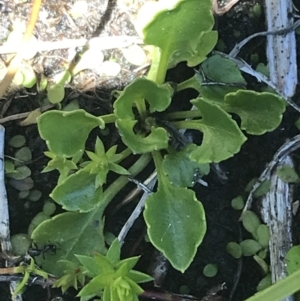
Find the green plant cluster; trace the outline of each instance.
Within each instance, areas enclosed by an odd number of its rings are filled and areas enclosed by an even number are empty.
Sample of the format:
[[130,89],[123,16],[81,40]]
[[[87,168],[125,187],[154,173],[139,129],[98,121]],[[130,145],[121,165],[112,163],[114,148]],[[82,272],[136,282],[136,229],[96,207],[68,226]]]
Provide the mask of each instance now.
[[36,189],[31,189],[34,187],[34,183],[31,177],[31,170],[28,166],[32,158],[32,153],[29,147],[26,146],[26,140],[25,136],[21,135],[16,135],[9,140],[8,145],[13,152],[13,156],[5,160],[5,174],[9,179],[9,184],[19,191],[19,199],[27,199],[31,201],[37,201],[42,197],[42,192]]
[[[66,260],[76,263],[82,258],[74,255],[89,256],[93,250],[105,255],[106,250],[103,232],[103,213],[106,207],[114,197],[128,182],[127,175],[134,177],[146,167],[150,160],[154,161],[158,182],[157,191],[151,194],[146,203],[144,217],[150,242],[163,253],[175,269],[184,272],[191,263],[206,232],[205,212],[202,204],[190,188],[195,172],[201,170],[208,173],[208,163],[224,161],[236,154],[247,139],[243,132],[254,135],[260,135],[273,130],[280,124],[285,107],[284,101],[275,94],[266,92],[261,93],[244,89],[247,83],[234,63],[217,55],[206,58],[217,44],[217,32],[213,30],[214,22],[210,0],[179,0],[175,1],[148,2],[140,12],[137,26],[144,43],[153,46],[153,54],[151,67],[146,77],[136,79],[122,91],[118,91],[112,114],[100,116],[95,116],[81,109],[65,112],[56,110],[43,113],[38,119],[38,128],[40,135],[46,142],[49,150],[46,155],[51,159],[44,171],[59,170],[60,178],[50,197],[67,211],[43,222],[32,232],[32,238],[39,246],[49,242],[58,244],[63,251],[48,257],[42,267],[47,271],[62,277],[64,269],[63,264],[57,264],[58,260]],[[85,145],[91,131],[96,128],[104,129],[106,125],[114,123],[126,148],[121,152],[117,152],[117,145],[106,151],[99,136],[95,142],[95,152],[85,151]],[[181,62],[186,62],[191,68],[201,64],[200,71],[184,82],[171,84],[166,81],[166,71]],[[180,129],[192,129],[202,132],[203,139],[200,145],[190,144],[177,151],[171,142],[175,132],[180,138]],[[171,110],[173,94],[188,88],[198,91],[200,96],[190,101],[190,106],[194,106],[194,110],[180,111]],[[137,160],[127,171],[122,165],[123,160],[133,154]],[[107,187],[106,178],[109,171],[121,175]],[[234,120],[230,114],[239,115],[240,123]],[[85,162],[86,154],[89,159]]]
[[226,248],[227,252],[237,259],[243,256],[253,256],[253,259],[258,263],[261,268],[264,277],[259,284],[257,288],[259,291],[265,288],[271,284],[271,279],[269,271],[269,267],[265,260],[267,256],[270,236],[269,229],[266,225],[261,223],[257,215],[252,211],[248,210],[243,213],[242,218],[242,222],[244,229],[248,231],[252,235],[252,239],[245,239],[239,243],[233,242],[229,242]]
[[[152,277],[133,269],[139,258],[140,257],[133,257],[122,260],[120,260],[120,243],[116,238],[112,243],[105,256],[96,252],[93,256],[76,255],[81,265],[79,266],[69,261],[62,261],[66,268],[64,275],[55,283],[54,287],[61,287],[64,293],[70,286],[74,286],[77,290],[78,282],[83,286],[78,295],[82,300],[88,300],[94,297],[101,297],[101,300],[106,301],[138,301],[138,297],[144,290],[137,284],[151,281]],[[91,281],[86,281],[88,277]]]

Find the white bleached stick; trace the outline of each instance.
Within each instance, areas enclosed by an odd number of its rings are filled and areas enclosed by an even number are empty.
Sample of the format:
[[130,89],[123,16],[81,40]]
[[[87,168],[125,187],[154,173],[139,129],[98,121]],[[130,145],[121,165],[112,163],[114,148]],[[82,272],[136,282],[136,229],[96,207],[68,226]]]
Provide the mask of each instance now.
[[[9,222],[9,218],[8,203],[6,190],[5,186],[4,167],[4,146],[5,128],[0,125],[0,234],[1,252],[4,257],[10,254],[11,248],[10,237]],[[12,293],[14,292],[18,284],[15,280],[10,283],[10,288]],[[22,301],[22,296],[18,294],[14,299],[14,301]],[[5,263],[7,267],[10,263],[6,260]]]
[[[297,83],[297,73],[296,50],[295,32],[292,31],[285,35],[267,35],[267,57],[271,80],[277,87],[280,90],[288,97],[293,97]],[[293,4],[292,0],[265,0],[265,11],[267,27],[268,31],[278,30],[292,26],[294,22],[293,13]]]

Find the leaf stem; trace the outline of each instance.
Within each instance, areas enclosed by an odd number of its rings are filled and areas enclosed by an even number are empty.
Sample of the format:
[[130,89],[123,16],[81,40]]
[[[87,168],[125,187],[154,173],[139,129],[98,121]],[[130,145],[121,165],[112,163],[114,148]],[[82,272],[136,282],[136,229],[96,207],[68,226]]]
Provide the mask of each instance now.
[[123,158],[119,158],[121,159],[115,162],[118,163],[125,159],[127,157],[132,154],[132,150],[129,148],[124,149],[122,152],[118,153],[123,156],[121,157]]
[[151,153],[153,158],[156,169],[158,182],[158,185],[162,184],[164,181],[165,176],[164,175],[162,171],[162,167],[163,159],[160,152],[158,151],[154,151]]
[[145,101],[144,99],[140,99],[136,101],[135,100],[136,107],[139,113],[141,119],[144,120],[147,116],[147,110],[146,106]]
[[158,84],[162,84],[165,82],[166,72],[167,72],[170,55],[169,51],[161,51],[161,49],[157,47],[156,46],[152,54],[152,62],[147,78],[157,83]]
[[202,131],[203,129],[201,122],[202,121],[196,120],[198,121],[180,121],[172,122],[173,125],[178,129],[193,129]]
[[195,118],[200,117],[202,116],[199,110],[188,110],[190,111],[186,111],[172,112],[167,114],[166,117],[167,120],[184,119]]
[[117,118],[116,118],[115,114],[111,113],[113,114],[102,115],[98,117],[101,118],[106,124],[110,123],[114,123],[115,122]]

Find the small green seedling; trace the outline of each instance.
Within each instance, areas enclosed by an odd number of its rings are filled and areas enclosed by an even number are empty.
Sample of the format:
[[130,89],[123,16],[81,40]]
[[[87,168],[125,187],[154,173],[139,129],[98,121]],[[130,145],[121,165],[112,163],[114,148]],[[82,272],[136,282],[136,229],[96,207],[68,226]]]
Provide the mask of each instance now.
[[236,210],[242,210],[244,207],[244,201],[242,196],[237,196],[236,198],[232,199],[231,204],[232,207]]
[[283,166],[277,169],[277,174],[279,178],[283,181],[287,183],[299,183],[300,181],[300,180],[299,176],[295,170],[295,169],[290,166],[286,165]]
[[93,257],[80,255],[77,255],[78,260],[84,268],[83,270],[85,275],[91,279],[80,291],[78,295],[83,301],[85,298],[100,297],[104,301],[138,301],[138,297],[144,290],[137,284],[154,280],[146,274],[133,270],[133,268],[140,257],[133,257],[122,260],[120,260],[120,243],[116,238],[108,250],[106,256],[96,253]]
[[203,274],[207,277],[213,277],[217,274],[218,270],[218,268],[216,264],[208,264],[204,267],[203,272]]

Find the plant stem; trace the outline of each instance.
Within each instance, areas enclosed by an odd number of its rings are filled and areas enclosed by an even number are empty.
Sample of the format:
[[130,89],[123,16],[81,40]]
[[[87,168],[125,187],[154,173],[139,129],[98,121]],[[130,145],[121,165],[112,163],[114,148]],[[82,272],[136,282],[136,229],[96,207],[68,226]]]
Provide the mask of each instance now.
[[116,118],[115,114],[111,113],[113,114],[102,115],[98,117],[101,118],[106,124],[110,123],[114,123],[115,122],[117,118]]
[[146,106],[145,101],[144,99],[140,99],[136,101],[135,100],[136,107],[139,113],[141,119],[144,120],[147,116],[147,110]]
[[163,160],[160,152],[158,151],[154,151],[151,153],[153,158],[156,169],[157,174],[158,184],[159,185],[164,182],[164,175],[162,171],[162,162]]
[[173,125],[178,129],[189,129],[202,130],[202,126],[201,121],[197,120],[199,121],[180,121],[172,122]]
[[166,119],[168,120],[181,119],[185,119],[201,117],[202,116],[199,110],[190,110],[188,111],[182,111],[169,113],[166,115]]
[[157,47],[153,47],[152,56],[152,60],[151,64],[150,69],[147,75],[147,79],[154,81],[156,81],[157,72],[160,59],[161,53],[159,48]]
[[256,293],[255,295],[247,299],[246,301],[280,301],[284,299],[284,298],[293,294],[296,292],[300,289],[300,285],[299,281],[300,277],[300,270],[298,270],[284,279],[280,280],[276,283],[260,292]]
[[170,55],[168,51],[162,51],[157,47],[153,50],[152,57],[152,62],[147,78],[157,83],[158,84],[163,84],[165,81],[166,72],[167,72]]
[[122,155],[122,158],[119,160],[115,162],[118,163],[125,159],[127,157],[132,154],[132,152],[130,148],[127,148],[125,149],[119,154]]

